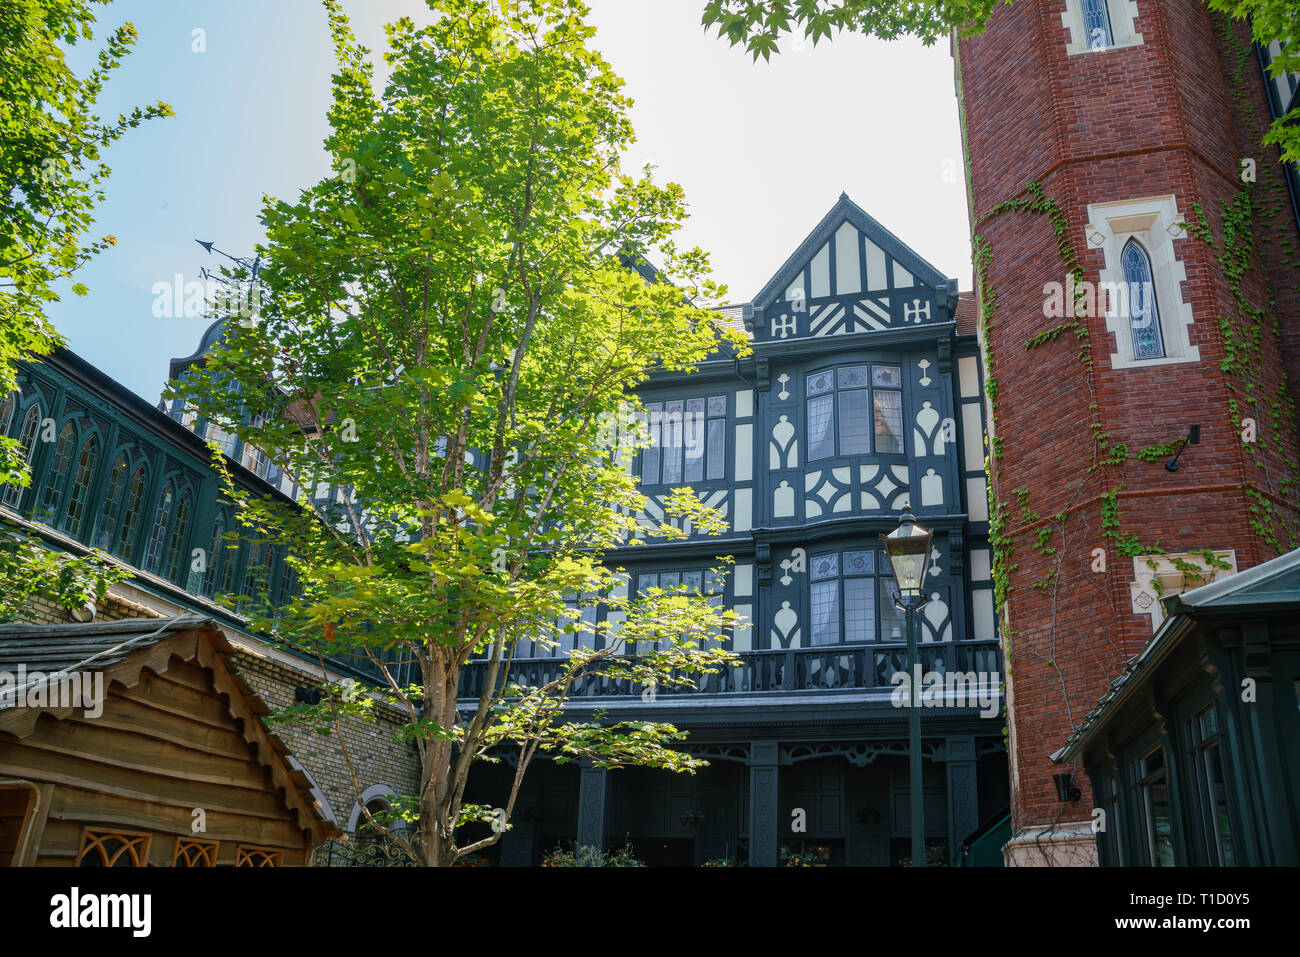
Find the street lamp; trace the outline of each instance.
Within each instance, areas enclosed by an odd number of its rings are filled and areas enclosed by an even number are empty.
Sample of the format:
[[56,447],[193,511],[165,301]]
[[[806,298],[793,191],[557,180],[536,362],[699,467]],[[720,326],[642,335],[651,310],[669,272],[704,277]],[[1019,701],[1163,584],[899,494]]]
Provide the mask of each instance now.
[[908,727],[909,733],[909,768],[913,866],[924,866],[926,860],[921,756],[920,709],[916,613],[925,603],[923,586],[931,548],[932,533],[917,524],[909,508],[905,508],[897,528],[891,533],[880,536],[892,567],[899,591],[897,605],[904,614],[907,646],[907,671],[910,694]]

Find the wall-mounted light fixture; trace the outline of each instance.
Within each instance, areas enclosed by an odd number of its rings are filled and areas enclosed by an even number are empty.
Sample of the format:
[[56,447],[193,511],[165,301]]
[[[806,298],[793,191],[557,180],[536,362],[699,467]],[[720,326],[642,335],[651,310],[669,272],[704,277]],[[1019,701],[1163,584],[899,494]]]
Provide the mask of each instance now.
[[1081,789],[1072,783],[1072,772],[1063,772],[1053,775],[1053,779],[1057,792],[1058,800],[1063,803],[1075,802],[1081,799]]
[[1189,429],[1189,434],[1182,442],[1173,458],[1165,463],[1165,467],[1168,471],[1173,472],[1177,471],[1180,466],[1179,459],[1183,451],[1188,444],[1199,444],[1201,433],[1199,424],[1192,424]]

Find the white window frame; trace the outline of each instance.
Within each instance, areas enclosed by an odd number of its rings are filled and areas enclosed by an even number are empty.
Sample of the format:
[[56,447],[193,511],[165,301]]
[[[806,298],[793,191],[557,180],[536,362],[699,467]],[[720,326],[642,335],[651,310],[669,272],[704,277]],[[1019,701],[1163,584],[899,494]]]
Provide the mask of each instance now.
[[1186,279],[1186,266],[1175,254],[1174,239],[1186,237],[1186,225],[1178,210],[1175,195],[1167,195],[1128,200],[1089,204],[1085,234],[1088,248],[1102,250],[1106,262],[1100,273],[1097,308],[1101,308],[1101,289],[1114,288],[1126,281],[1121,259],[1124,246],[1130,238],[1136,238],[1150,258],[1165,353],[1164,357],[1136,360],[1134,354],[1129,319],[1122,314],[1115,296],[1106,296],[1106,328],[1114,337],[1115,351],[1110,354],[1112,369],[1141,368],[1200,361],[1199,348],[1190,342],[1190,328],[1194,322],[1193,310],[1183,297],[1182,284]]
[[1106,47],[1092,47],[1085,29],[1082,0],[1065,0],[1065,9],[1061,14],[1062,23],[1069,32],[1070,38],[1066,48],[1066,55],[1104,52],[1112,50],[1143,45],[1143,36],[1136,28],[1136,20],[1139,11],[1136,0],[1107,0],[1113,42]]

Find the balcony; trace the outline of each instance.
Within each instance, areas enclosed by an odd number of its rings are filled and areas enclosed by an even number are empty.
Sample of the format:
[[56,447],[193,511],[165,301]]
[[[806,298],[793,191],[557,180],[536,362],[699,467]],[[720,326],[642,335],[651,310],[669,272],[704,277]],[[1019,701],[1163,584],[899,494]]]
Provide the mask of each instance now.
[[[738,652],[739,666],[727,666],[716,674],[697,675],[693,684],[658,688],[656,698],[704,695],[755,694],[767,692],[817,692],[878,689],[893,690],[892,675],[906,669],[906,646],[902,643],[872,643]],[[919,651],[922,670],[946,675],[950,673],[984,673],[992,683],[1002,681],[998,642],[989,640],[921,644]],[[572,699],[633,697],[640,698],[645,688],[628,681],[592,674],[577,677],[571,695]],[[561,676],[566,664],[562,657],[516,659],[510,667],[510,682],[526,686],[540,686]],[[463,700],[481,697],[487,677],[487,662],[476,661],[464,670],[459,694]]]

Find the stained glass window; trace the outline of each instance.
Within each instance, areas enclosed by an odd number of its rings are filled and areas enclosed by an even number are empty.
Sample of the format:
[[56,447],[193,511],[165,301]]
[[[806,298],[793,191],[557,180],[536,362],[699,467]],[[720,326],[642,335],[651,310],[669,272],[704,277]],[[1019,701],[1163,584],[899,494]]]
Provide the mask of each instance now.
[[1161,358],[1165,356],[1161,332],[1159,313],[1150,259],[1146,251],[1136,239],[1129,239],[1121,253],[1121,264],[1128,293],[1128,317],[1132,336],[1134,360]]
[[1089,49],[1098,50],[1105,49],[1113,45],[1113,36],[1107,0],[1082,0],[1082,12],[1087,45]]
[[72,489],[64,516],[64,529],[74,537],[80,537],[88,497],[98,454],[98,438],[92,435],[83,444],[79,455]]
[[144,496],[147,489],[147,471],[143,464],[137,467],[127,488],[126,499],[126,506],[123,511],[118,543],[118,553],[125,561],[130,562],[134,555],[137,535]]
[[226,557],[227,545],[223,537],[226,531],[227,523],[226,517],[223,511],[215,520],[211,545],[206,560],[207,565],[203,582],[202,590],[205,595],[213,596],[215,585],[223,579],[221,574],[223,562]]
[[[35,439],[41,420],[39,404],[34,404],[28,411],[25,416],[18,436],[22,455],[25,464],[30,467],[35,451]],[[6,505],[17,509],[24,491],[23,487],[13,484],[5,486],[2,502]]]
[[181,497],[170,531],[167,543],[166,555],[163,564],[163,574],[171,580],[176,581],[183,563],[185,538],[188,532],[188,526],[192,509],[191,495],[187,491]]
[[885,391],[888,387],[901,388],[901,370],[900,366],[864,365],[845,366],[808,376],[806,406],[809,461],[834,456],[864,455],[873,452],[873,434],[876,453],[899,454],[903,453],[901,391]]
[[8,435],[10,423],[16,404],[15,393],[10,393],[5,395],[4,399],[0,404],[0,435]]
[[168,483],[156,509],[154,519],[145,554],[144,567],[147,571],[158,573],[168,528],[171,522],[175,499],[173,484]]
[[105,496],[91,543],[95,547],[106,551],[111,548],[114,533],[119,516],[121,503],[126,485],[128,465],[125,455],[120,455],[111,469]]

